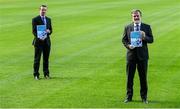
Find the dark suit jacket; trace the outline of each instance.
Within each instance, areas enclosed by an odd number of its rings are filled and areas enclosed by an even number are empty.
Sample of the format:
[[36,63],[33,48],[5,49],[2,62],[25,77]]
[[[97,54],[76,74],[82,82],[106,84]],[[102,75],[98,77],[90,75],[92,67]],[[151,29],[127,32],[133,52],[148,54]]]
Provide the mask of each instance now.
[[147,43],[153,43],[153,36],[150,25],[142,23],[141,24],[141,31],[144,31],[146,35],[145,38],[146,39],[142,41],[143,46],[142,47],[138,47],[133,49],[131,49],[127,46],[130,44],[130,32],[133,31],[134,31],[134,24],[132,23],[128,25],[127,25],[124,30],[122,41],[124,45],[127,49],[127,60],[129,61],[138,59],[139,60],[148,60],[149,56],[148,52],[148,48]]
[[31,43],[35,46],[37,46],[41,43],[44,43],[50,46],[51,45],[50,38],[50,34],[52,33],[52,29],[51,20],[50,18],[46,17],[46,25],[47,29],[51,30],[49,31],[51,32],[47,34],[47,38],[42,42],[41,40],[37,38],[37,25],[44,25],[43,21],[42,20],[40,15],[38,15],[38,16],[32,19],[32,30],[34,37],[33,43]]

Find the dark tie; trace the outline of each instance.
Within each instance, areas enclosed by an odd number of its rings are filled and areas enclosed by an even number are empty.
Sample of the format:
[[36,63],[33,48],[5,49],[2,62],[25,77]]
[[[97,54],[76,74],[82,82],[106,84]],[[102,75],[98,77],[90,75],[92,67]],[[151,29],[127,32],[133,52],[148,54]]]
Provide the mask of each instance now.
[[45,25],[46,25],[45,18],[43,15],[42,20],[44,24]]
[[139,31],[140,29],[139,30],[139,26],[140,25],[136,24],[136,28],[135,31]]

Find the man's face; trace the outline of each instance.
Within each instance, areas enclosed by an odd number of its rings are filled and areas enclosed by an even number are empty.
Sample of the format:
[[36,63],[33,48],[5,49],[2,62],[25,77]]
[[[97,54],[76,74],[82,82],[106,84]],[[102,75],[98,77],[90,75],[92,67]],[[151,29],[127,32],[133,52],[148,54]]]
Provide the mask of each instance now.
[[141,17],[139,12],[134,12],[132,15],[132,21],[135,23],[140,23],[141,21]]
[[40,7],[40,14],[41,16],[45,16],[47,9],[47,7]]

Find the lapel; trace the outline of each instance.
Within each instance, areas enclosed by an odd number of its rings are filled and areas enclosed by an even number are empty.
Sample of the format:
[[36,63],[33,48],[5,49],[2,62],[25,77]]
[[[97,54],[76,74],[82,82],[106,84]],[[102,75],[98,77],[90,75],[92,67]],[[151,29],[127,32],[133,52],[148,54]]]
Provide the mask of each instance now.
[[[40,24],[44,25],[44,21],[43,23],[41,16],[39,14],[38,19],[40,22]],[[45,16],[46,21],[46,25],[48,25],[48,18]]]
[[46,23],[47,26],[48,24],[48,19],[45,15]]
[[145,28],[145,27],[144,23],[141,23],[141,27],[140,30],[142,31],[146,31],[144,30]]
[[40,15],[39,14],[38,19],[39,23],[43,25],[44,24],[42,20]]
[[134,31],[134,23],[131,23],[130,26],[130,31]]
[[132,23],[130,24],[129,24],[127,32],[127,35],[130,42],[130,34],[133,30],[134,32],[134,24]]

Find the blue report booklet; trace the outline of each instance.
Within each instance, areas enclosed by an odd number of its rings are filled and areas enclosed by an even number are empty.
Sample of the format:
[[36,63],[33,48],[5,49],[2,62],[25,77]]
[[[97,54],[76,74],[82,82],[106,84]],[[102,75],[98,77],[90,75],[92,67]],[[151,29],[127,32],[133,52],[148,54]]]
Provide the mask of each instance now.
[[142,37],[140,31],[134,31],[130,33],[131,42],[131,46],[132,45],[135,47],[142,47]]
[[47,37],[46,26],[47,25],[37,25],[37,37],[42,40],[43,40]]

